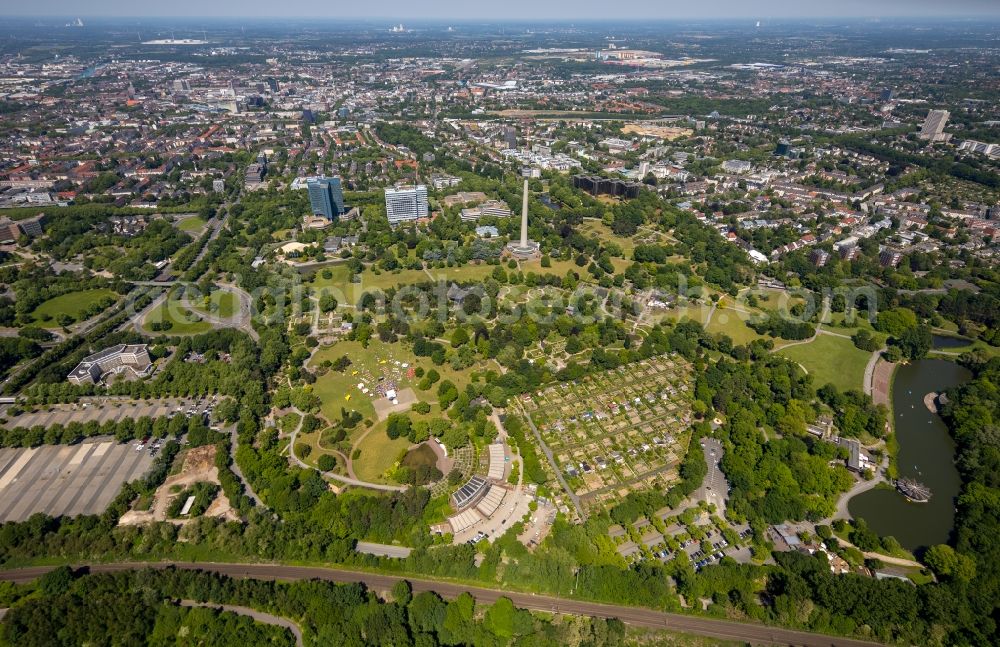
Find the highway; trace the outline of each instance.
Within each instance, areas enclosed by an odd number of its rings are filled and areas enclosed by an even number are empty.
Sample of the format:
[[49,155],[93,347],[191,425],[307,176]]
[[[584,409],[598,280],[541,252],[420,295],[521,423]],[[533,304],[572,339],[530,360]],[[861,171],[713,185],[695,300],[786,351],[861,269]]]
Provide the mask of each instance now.
[[[332,568],[293,566],[273,564],[191,563],[166,562],[162,563],[119,563],[90,565],[86,567],[91,573],[112,572],[146,567],[159,568],[174,567],[213,572],[235,578],[293,581],[307,579],[317,579],[341,583],[361,582],[374,591],[388,591],[398,581],[404,579],[410,582],[414,592],[433,591],[446,598],[453,598],[466,591],[481,603],[491,604],[501,597],[508,597],[516,606],[526,609],[575,615],[611,618],[617,618],[630,625],[699,635],[717,639],[739,641],[763,645],[793,645],[797,647],[875,647],[878,643],[830,636],[763,625],[749,624],[624,606],[620,606],[478,587],[418,578],[386,575]],[[0,571],[0,580],[22,583],[30,582],[56,567],[42,566]]]

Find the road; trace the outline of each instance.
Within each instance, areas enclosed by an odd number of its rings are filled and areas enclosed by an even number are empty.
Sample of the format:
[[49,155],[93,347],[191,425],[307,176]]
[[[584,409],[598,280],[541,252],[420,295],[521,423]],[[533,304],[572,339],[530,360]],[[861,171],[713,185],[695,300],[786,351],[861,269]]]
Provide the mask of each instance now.
[[147,315],[160,306],[168,297],[169,291],[164,290],[144,308],[138,311],[119,328],[119,330],[125,330],[132,327],[137,333],[143,334],[142,323]]
[[302,629],[295,623],[285,618],[251,608],[237,605],[219,604],[189,600],[181,600],[179,605],[190,608],[199,607],[225,611],[252,618],[254,621],[287,629],[294,635],[297,647],[303,647]]
[[[307,579],[317,579],[341,583],[361,582],[374,591],[389,591],[398,581],[405,579],[410,582],[413,592],[433,591],[448,599],[467,592],[480,603],[491,604],[501,597],[507,597],[517,606],[525,609],[566,614],[619,619],[634,626],[688,633],[717,639],[775,645],[793,645],[801,647],[875,647],[878,643],[830,636],[769,626],[744,623],[630,607],[566,599],[557,597],[497,590],[454,583],[320,567],[290,566],[275,564],[189,563],[113,563],[87,566],[92,573],[111,572],[147,567],[162,568],[173,566],[184,569],[203,570],[237,578],[293,581]],[[0,571],[0,580],[27,583],[56,568],[55,565]]]

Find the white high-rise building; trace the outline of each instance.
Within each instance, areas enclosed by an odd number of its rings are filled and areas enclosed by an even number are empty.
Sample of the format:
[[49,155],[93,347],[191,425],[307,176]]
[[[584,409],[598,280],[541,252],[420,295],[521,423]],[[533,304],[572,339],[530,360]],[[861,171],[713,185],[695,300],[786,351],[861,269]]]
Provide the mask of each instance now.
[[948,136],[942,132],[950,116],[950,112],[946,110],[931,110],[928,114],[919,134],[919,138],[923,140],[936,141],[946,140]]
[[417,185],[415,186],[404,186],[385,189],[385,200],[387,219],[390,224],[396,224],[400,222],[411,221],[428,217],[428,206],[427,189],[425,185]]

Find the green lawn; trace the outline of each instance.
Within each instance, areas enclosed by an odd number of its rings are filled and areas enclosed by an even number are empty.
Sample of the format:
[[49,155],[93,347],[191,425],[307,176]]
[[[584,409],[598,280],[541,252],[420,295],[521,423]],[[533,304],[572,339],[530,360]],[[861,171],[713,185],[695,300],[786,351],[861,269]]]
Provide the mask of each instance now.
[[321,414],[332,422],[340,419],[340,408],[359,411],[365,418],[375,419],[375,413],[371,397],[361,392],[357,385],[363,381],[371,388],[379,376],[401,374],[405,375],[396,382],[398,388],[413,388],[418,400],[428,402],[436,406],[439,381],[426,391],[416,388],[420,378],[406,378],[404,369],[395,365],[396,360],[412,367],[422,366],[425,371],[434,368],[441,376],[441,380],[451,380],[461,392],[471,380],[471,372],[488,368],[498,370],[495,365],[489,366],[477,363],[468,369],[456,372],[447,364],[437,367],[426,357],[418,358],[400,343],[387,344],[372,338],[366,350],[357,342],[344,340],[317,351],[308,365],[314,369],[325,360],[334,361],[346,354],[353,362],[343,373],[332,370],[319,377],[313,386],[314,393],[322,400]]
[[377,289],[384,290],[391,287],[431,281],[479,282],[491,274],[496,266],[484,263],[479,265],[468,264],[463,266],[436,268],[430,268],[426,270],[401,270],[397,272],[390,272],[382,271],[379,275],[367,268],[361,276],[362,280],[360,284],[364,289]]
[[212,328],[211,323],[201,320],[200,316],[194,311],[189,309],[180,302],[171,298],[167,300],[149,313],[143,322],[143,329],[151,333],[157,333],[152,328],[153,323],[169,321],[172,325],[168,330],[158,331],[172,335],[191,335],[204,333]]
[[801,365],[814,377],[814,384],[818,387],[831,383],[841,390],[861,390],[864,373],[870,354],[855,347],[849,339],[820,334],[813,342],[789,347],[775,351]]
[[359,479],[373,482],[388,483],[395,482],[385,477],[384,473],[392,467],[400,456],[410,446],[410,441],[406,437],[401,437],[394,440],[389,438],[385,432],[387,423],[383,422],[373,426],[369,432],[355,448],[361,450],[358,458],[352,461],[355,474]]
[[86,310],[94,304],[106,298],[116,299],[117,295],[112,290],[106,289],[92,289],[68,293],[48,300],[40,304],[34,311],[32,315],[35,321],[46,327],[58,327],[55,318],[64,313],[69,315],[76,320],[80,320]]
[[198,216],[192,216],[181,220],[176,223],[177,228],[185,232],[190,233],[197,232],[204,228],[206,221]]
[[[348,266],[344,263],[340,263],[321,268],[315,272],[313,280],[306,285],[314,288],[333,287],[338,287],[342,289],[347,283],[350,273]],[[323,273],[329,271],[331,276],[329,279],[323,277]]]
[[214,291],[208,296],[207,301],[204,298],[198,301],[196,309],[219,318],[227,319],[233,316],[237,309],[238,299],[234,293],[225,289],[219,289]]
[[632,237],[625,237],[619,236],[613,232],[609,226],[598,220],[590,219],[586,219],[579,228],[581,234],[594,236],[604,242],[614,242],[622,248],[626,258],[631,259],[635,246],[635,242]]
[[736,345],[744,345],[754,340],[763,337],[746,325],[745,321],[749,317],[746,313],[725,307],[718,307],[712,317],[712,321],[707,325],[707,331],[713,333],[722,333],[728,335]]

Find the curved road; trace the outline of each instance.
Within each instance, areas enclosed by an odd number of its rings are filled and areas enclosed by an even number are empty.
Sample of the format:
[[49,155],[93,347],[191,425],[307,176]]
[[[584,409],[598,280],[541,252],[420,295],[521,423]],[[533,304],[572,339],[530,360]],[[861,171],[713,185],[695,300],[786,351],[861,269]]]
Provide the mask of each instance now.
[[[649,609],[612,605],[477,587],[417,578],[394,576],[330,568],[291,566],[271,564],[197,563],[115,563],[86,566],[91,573],[112,572],[146,567],[163,568],[171,566],[184,569],[209,571],[232,577],[290,581],[308,579],[317,579],[341,583],[359,582],[376,591],[387,591],[400,580],[409,580],[414,592],[433,591],[449,599],[468,592],[480,603],[492,603],[501,597],[507,597],[519,607],[530,610],[619,619],[630,625],[694,634],[717,639],[763,644],[792,645],[803,647],[874,647],[880,643],[824,635],[775,627],[656,611]],[[26,584],[57,567],[53,565],[0,571],[0,580]]]

